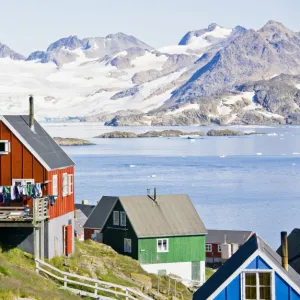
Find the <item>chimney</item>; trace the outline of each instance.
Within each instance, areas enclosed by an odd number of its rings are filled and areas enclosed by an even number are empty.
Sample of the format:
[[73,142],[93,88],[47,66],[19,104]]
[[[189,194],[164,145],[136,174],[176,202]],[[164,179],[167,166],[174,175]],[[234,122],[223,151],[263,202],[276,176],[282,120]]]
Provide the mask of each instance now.
[[154,191],[153,199],[155,202],[157,197],[156,192],[156,188],[155,186]]
[[88,200],[82,200],[82,204],[84,205],[88,205]]
[[283,231],[282,233],[281,231],[281,242],[282,260],[282,266],[287,272],[288,270],[288,245],[287,232]]
[[29,126],[32,131],[34,131],[34,99],[32,95],[30,95],[29,98]]

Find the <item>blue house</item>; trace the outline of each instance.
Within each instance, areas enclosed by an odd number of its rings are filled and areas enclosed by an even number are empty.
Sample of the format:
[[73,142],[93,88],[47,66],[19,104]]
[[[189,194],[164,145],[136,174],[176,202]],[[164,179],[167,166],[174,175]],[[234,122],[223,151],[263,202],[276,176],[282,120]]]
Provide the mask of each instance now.
[[238,299],[243,300],[253,299],[270,300],[300,300],[300,275],[291,267],[287,265],[285,269],[282,265],[282,257],[274,251],[258,236],[255,233],[203,286],[201,286],[193,296],[193,300],[234,300]]

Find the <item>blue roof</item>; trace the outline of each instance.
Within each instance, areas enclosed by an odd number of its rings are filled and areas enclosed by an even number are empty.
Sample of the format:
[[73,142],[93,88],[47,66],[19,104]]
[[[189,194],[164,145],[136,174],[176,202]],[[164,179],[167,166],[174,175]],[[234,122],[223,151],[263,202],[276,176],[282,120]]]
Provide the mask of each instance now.
[[192,298],[195,300],[205,300],[209,298],[218,288],[238,270],[257,250],[267,256],[270,261],[278,268],[288,276],[296,285],[300,287],[300,275],[292,268],[290,266],[287,272],[281,265],[281,256],[279,255],[268,245],[258,236],[255,233],[231,258],[227,260],[223,266],[204,283],[202,287],[199,288]]

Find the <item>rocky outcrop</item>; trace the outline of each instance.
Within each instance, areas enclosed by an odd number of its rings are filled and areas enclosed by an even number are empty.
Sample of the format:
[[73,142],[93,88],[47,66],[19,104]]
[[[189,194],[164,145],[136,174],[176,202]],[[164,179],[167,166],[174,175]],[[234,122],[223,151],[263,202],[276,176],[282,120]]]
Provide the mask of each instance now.
[[135,138],[138,136],[135,133],[129,132],[114,131],[114,132],[105,133],[95,137],[96,138]]
[[216,130],[212,129],[207,132],[207,136],[241,136],[246,134],[240,131],[225,129],[227,130]]
[[[149,131],[144,133],[138,134],[136,134],[132,132],[125,132],[117,131],[106,133],[100,135],[95,137],[96,138],[142,138],[165,137],[174,137],[189,136],[187,137],[194,136],[206,136],[204,135],[211,136],[240,136],[252,134],[256,134],[254,133],[246,133],[239,131],[227,129],[223,130],[210,130],[206,133],[201,131],[188,132],[184,132],[179,130],[173,130],[153,131]],[[258,133],[261,134],[263,133]]]
[[74,138],[69,138],[53,137],[53,138],[58,145],[63,146],[81,146],[94,145],[94,144],[87,140]]

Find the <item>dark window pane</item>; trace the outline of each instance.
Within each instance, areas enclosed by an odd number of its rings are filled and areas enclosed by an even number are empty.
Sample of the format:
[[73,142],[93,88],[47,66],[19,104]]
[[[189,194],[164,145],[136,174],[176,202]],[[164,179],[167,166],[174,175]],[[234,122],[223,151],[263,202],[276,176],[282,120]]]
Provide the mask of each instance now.
[[260,299],[263,300],[271,300],[271,288],[269,287],[260,287]]
[[5,152],[5,143],[4,142],[0,142],[0,152]]
[[246,281],[246,285],[249,286],[249,285],[252,286],[256,286],[256,274],[254,273],[245,273]]
[[269,273],[260,273],[259,276],[260,285],[263,286],[270,286],[271,284],[271,274]]
[[246,299],[249,300],[256,300],[256,287],[247,287],[246,285]]

